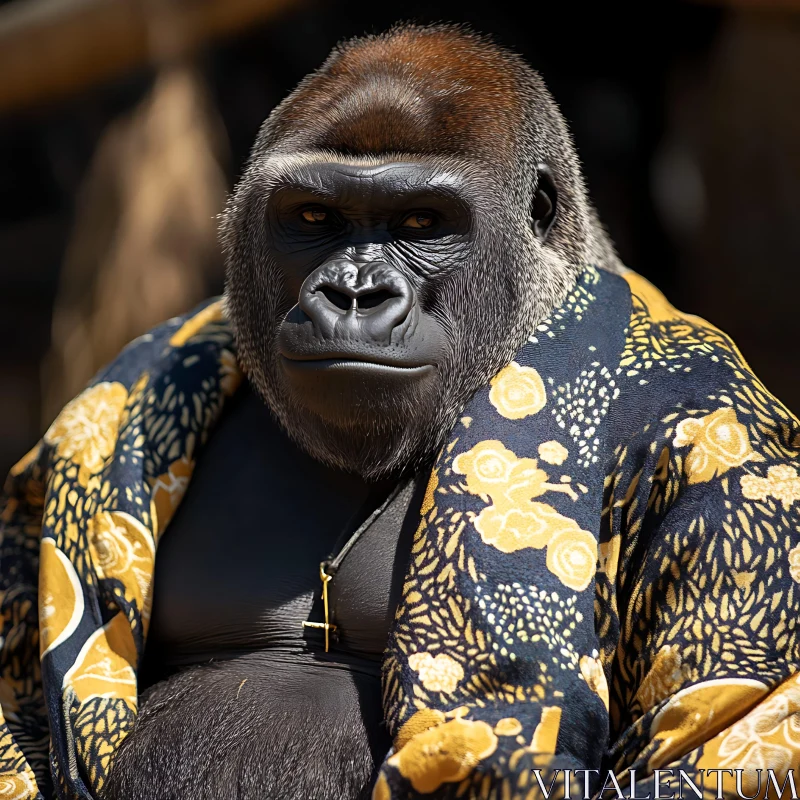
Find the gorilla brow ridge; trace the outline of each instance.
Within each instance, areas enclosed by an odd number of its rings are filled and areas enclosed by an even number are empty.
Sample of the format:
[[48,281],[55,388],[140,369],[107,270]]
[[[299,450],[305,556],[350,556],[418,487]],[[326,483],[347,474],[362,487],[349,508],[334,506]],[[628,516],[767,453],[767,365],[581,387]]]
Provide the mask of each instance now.
[[[455,156],[433,159],[429,155],[406,152],[391,152],[384,155],[364,154],[355,156],[328,149],[309,149],[295,153],[271,153],[255,161],[251,167],[253,177],[258,179],[249,185],[249,191],[254,191],[264,199],[284,185],[292,185],[292,179],[303,169],[333,163],[361,167],[377,167],[393,163],[417,163],[436,172],[451,172],[457,174],[466,186],[485,187],[483,192],[471,192],[471,200],[479,212],[487,213],[490,209],[480,207],[490,199],[485,190],[488,186],[501,184],[500,177],[491,164],[478,162]],[[233,194],[228,202],[229,207],[221,216],[220,235],[226,250],[233,233],[227,229],[233,218],[233,208],[238,199]],[[322,184],[318,184],[311,179],[307,187],[323,197],[333,197]]]
[[280,152],[270,153],[267,157],[261,156],[252,164],[263,177],[267,177],[271,180],[281,179],[286,173],[299,167],[309,167],[321,164],[336,163],[366,168],[383,166],[388,163],[399,162],[419,163],[421,165],[431,165],[440,170],[451,170],[459,172],[468,178],[486,174],[484,169],[479,170],[474,161],[456,156],[440,157],[433,162],[428,154],[409,151],[389,151],[383,154],[365,153],[347,153],[342,150],[326,148],[311,148],[290,153]]

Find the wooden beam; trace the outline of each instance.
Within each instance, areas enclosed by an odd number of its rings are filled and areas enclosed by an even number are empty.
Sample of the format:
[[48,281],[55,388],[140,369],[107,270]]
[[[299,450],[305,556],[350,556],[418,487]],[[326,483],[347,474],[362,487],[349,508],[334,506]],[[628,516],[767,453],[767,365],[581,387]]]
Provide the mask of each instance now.
[[293,4],[290,0],[19,0],[0,7],[0,112],[32,106],[116,77],[148,62],[185,56],[211,40],[233,34],[249,25],[266,19]]

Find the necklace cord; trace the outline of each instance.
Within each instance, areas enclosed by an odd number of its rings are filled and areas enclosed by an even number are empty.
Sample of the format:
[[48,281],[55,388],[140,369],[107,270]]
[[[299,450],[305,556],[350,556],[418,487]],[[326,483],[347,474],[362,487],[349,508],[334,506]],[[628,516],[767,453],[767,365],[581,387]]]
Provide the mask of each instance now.
[[367,518],[355,531],[343,546],[335,558],[331,559],[323,563],[322,567],[325,573],[331,577],[335,576],[344,559],[351,550],[362,535],[399,495],[403,491],[408,487],[413,480],[413,477],[405,481],[399,483],[390,493],[387,497]]

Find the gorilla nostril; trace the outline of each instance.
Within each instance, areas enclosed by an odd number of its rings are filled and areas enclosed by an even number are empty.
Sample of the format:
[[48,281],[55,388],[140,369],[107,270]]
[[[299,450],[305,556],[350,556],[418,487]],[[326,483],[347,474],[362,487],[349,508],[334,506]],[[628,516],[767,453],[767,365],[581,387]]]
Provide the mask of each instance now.
[[350,310],[354,305],[354,299],[351,297],[328,286],[322,286],[317,290],[324,295],[330,304],[344,310]]
[[358,310],[375,308],[392,299],[398,295],[387,290],[382,289],[376,291],[361,295],[356,298]]
[[393,336],[396,341],[403,333],[395,331],[408,320],[417,301],[414,288],[404,276],[383,263],[362,265],[359,271],[351,262],[324,264],[309,275],[301,286],[297,303],[298,313],[311,322],[316,335],[322,339],[354,341],[360,339],[367,343],[376,344],[388,342]]

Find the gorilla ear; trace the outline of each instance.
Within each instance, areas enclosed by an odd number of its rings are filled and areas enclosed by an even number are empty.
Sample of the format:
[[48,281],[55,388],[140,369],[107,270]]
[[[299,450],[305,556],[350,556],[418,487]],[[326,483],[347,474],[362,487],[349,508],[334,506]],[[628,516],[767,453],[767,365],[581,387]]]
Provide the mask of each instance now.
[[538,179],[537,186],[532,205],[532,220],[534,233],[541,242],[545,241],[553,224],[557,211],[557,197],[558,193],[551,173],[547,165],[542,164],[537,167]]

